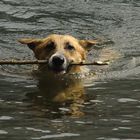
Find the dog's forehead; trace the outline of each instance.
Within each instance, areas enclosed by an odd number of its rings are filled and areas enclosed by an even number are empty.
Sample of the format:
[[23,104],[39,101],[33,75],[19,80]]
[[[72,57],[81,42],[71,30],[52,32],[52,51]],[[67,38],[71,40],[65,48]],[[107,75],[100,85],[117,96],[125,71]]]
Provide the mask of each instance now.
[[74,38],[73,36],[67,35],[62,35],[52,34],[54,35],[50,35],[46,38],[45,39],[46,41],[50,40],[55,42],[58,43],[63,43],[67,42],[74,43],[78,43],[78,39]]

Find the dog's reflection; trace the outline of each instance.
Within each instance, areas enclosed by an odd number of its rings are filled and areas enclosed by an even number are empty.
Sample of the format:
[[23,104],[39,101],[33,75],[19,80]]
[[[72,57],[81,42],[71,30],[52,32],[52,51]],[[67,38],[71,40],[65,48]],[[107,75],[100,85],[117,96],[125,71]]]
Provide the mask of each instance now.
[[47,76],[47,78],[45,78],[42,74],[38,80],[38,92],[34,93],[28,93],[27,95],[28,99],[29,99],[33,101],[33,106],[39,109],[46,111],[45,113],[47,113],[47,117],[59,117],[63,115],[68,115],[78,117],[83,116],[84,114],[82,110],[83,109],[83,105],[85,101],[85,94],[83,83],[83,81],[78,79],[70,78],[65,78],[57,77]]
[[[67,106],[62,107],[65,105],[63,104],[68,105],[69,109],[68,109],[67,113],[72,115],[75,116],[79,116],[83,115],[83,112],[81,111],[81,107],[84,102],[85,99],[84,94],[84,90],[82,80],[75,79],[70,76],[65,77],[65,74],[82,73],[89,73],[89,69],[88,69],[84,66],[81,67],[80,65],[71,66],[72,63],[82,63],[89,59],[87,59],[88,53],[88,52],[98,45],[105,44],[105,42],[97,39],[95,40],[81,40],[77,39],[74,37],[69,35],[65,35],[53,34],[54,35],[49,35],[48,37],[40,39],[41,38],[36,39],[28,38],[20,39],[19,42],[23,44],[26,44],[33,52],[37,60],[45,60],[47,61],[46,65],[39,65],[39,69],[37,70],[41,71],[41,75],[37,75],[39,81],[38,86],[39,90],[38,94],[32,93],[34,94],[30,94],[31,99],[33,99],[35,103],[35,104],[42,105],[46,105],[50,107],[51,108],[53,108],[54,112],[61,108],[66,108]],[[106,60],[104,59],[109,60],[115,57],[115,53],[109,53],[111,52],[107,49],[102,49],[101,53],[100,54],[100,60]]]
[[[69,104],[69,109],[68,114],[79,116],[83,114],[79,109],[81,105],[84,101],[84,89],[81,81],[79,80],[74,80],[73,78],[69,78],[69,75],[66,79],[64,74],[80,73],[84,73],[89,71],[88,69],[84,67],[80,67],[79,65],[71,67],[72,62],[73,63],[80,63],[85,62],[88,51],[93,47],[91,46],[95,46],[101,43],[97,41],[99,40],[80,40],[75,38],[75,37],[68,35],[64,35],[52,34],[54,35],[49,35],[48,37],[41,39],[24,38],[19,40],[20,43],[25,44],[34,52],[35,57],[39,60],[47,60],[48,63],[45,65],[39,65],[39,71],[40,71],[45,75],[39,75],[38,78],[39,83],[38,84],[39,92],[37,95],[33,94],[32,98],[36,103],[40,102],[40,104],[45,100],[47,100],[43,103],[47,104],[49,103],[56,108],[61,108],[62,110],[62,104]],[[38,96],[42,97],[40,101],[38,100]]]

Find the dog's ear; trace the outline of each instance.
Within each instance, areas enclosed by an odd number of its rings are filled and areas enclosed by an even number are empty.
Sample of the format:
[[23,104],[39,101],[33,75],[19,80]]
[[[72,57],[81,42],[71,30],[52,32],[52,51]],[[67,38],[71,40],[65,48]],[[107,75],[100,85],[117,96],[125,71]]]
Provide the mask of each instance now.
[[95,48],[93,46],[99,45],[100,43],[100,41],[98,40],[79,40],[79,44],[86,50],[89,51],[93,48],[91,47]]
[[42,40],[40,39],[29,39],[23,38],[25,39],[21,39],[17,40],[22,44],[26,44],[31,50],[34,50],[36,46],[37,46],[42,43]]

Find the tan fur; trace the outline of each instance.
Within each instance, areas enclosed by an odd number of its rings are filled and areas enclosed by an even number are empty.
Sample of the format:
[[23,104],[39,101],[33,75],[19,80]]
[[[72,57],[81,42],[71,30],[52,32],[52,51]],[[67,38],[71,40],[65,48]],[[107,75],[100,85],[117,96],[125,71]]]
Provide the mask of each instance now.
[[[94,40],[79,40],[69,35],[62,35],[52,34],[54,35],[50,35],[46,38],[40,39],[20,39],[19,41],[20,43],[29,45],[32,44],[36,46],[33,50],[34,53],[36,58],[39,60],[43,60],[49,58],[54,52],[50,52],[52,53],[46,51],[46,47],[47,45],[50,41],[55,42],[56,47],[55,52],[56,52],[60,52],[64,54],[66,58],[75,63],[84,62],[86,58],[86,54],[88,49],[93,45],[96,45],[98,42]],[[73,46],[75,47],[75,51],[71,52],[68,51],[64,49],[64,47],[67,42],[68,42]],[[72,72],[80,72],[81,70],[80,66],[75,66],[72,70]]]
[[[92,40],[93,41],[85,40],[79,40],[69,35],[62,35],[52,34],[54,35],[49,35],[48,37],[41,39],[20,39],[19,42],[23,44],[27,44],[29,47],[34,53],[36,58],[40,60],[49,59],[54,53],[59,52],[60,52],[70,61],[77,63],[85,61],[87,52],[92,45],[95,45],[99,42]],[[66,80],[67,81],[55,78],[53,76],[53,72],[45,76],[41,76],[44,78],[40,78],[38,88],[39,86],[41,96],[45,97],[50,100],[54,102],[64,102],[68,100],[73,100],[73,102],[70,106],[70,110],[69,113],[73,115],[79,116],[83,114],[80,110],[80,108],[78,104],[82,104],[84,101],[83,95],[84,91],[81,81],[77,80],[66,79]],[[85,72],[85,69],[83,69],[79,66],[73,66],[69,72],[75,73],[76,72]],[[51,51],[47,51],[46,47],[49,42],[54,42],[56,46],[55,50]],[[76,49],[73,51],[69,51],[65,49],[65,45],[66,43],[70,43]],[[43,73],[46,73],[45,69]]]

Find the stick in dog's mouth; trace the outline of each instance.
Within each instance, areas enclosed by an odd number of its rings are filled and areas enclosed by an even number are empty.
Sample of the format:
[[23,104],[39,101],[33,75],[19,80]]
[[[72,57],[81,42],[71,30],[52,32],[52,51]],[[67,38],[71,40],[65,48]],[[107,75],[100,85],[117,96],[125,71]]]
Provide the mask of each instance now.
[[70,63],[67,58],[63,55],[59,53],[56,53],[52,55],[49,59],[47,65],[49,70],[50,70],[56,73],[62,73],[62,74],[66,73],[70,64]]
[[[35,64],[39,64],[44,65],[42,64],[46,64],[49,62],[46,60],[16,60],[12,59],[14,60],[0,60],[0,65],[22,65]],[[99,66],[104,65],[108,65],[111,63],[108,61],[95,61],[91,62],[85,62],[75,63],[71,63],[70,66],[73,65],[71,66],[78,65],[82,66],[87,65],[98,65]]]

